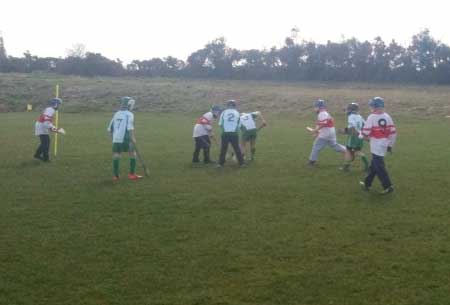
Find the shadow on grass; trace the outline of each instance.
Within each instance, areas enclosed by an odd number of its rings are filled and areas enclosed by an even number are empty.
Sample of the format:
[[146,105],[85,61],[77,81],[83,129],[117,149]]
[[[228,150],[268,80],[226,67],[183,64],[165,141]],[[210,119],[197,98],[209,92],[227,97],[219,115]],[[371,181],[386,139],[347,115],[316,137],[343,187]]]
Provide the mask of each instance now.
[[44,165],[46,165],[50,164],[37,159],[36,160],[32,160],[24,161],[18,164],[17,165],[16,167],[20,169],[24,169],[27,168],[40,166]]

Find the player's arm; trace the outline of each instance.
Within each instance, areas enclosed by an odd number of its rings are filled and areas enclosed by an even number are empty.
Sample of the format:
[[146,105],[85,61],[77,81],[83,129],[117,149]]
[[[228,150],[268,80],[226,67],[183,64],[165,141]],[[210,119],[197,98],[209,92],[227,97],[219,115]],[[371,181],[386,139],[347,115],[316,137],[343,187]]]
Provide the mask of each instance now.
[[130,139],[134,145],[136,142],[134,126],[134,115],[130,113],[130,114],[127,121],[127,129],[129,133],[130,137]]
[[359,133],[354,126],[350,126],[352,127],[348,127],[344,128],[344,133],[351,136],[358,136],[359,134]]
[[225,111],[221,113],[218,123],[218,125],[222,127],[223,125],[224,115]]
[[364,140],[369,141],[370,137],[370,135],[373,125],[372,120],[370,115],[365,122],[365,123],[361,131],[361,135],[363,136]]
[[112,119],[109,124],[107,130],[107,131],[112,135],[114,131],[114,126],[113,122],[114,124],[114,119]]
[[391,154],[392,153],[392,149],[394,146],[396,142],[397,136],[396,128],[392,118],[389,117],[388,122],[389,127],[388,146],[388,150]]
[[128,130],[129,135],[130,139],[130,141],[134,144],[136,144],[135,132],[134,129],[130,129],[132,130]]
[[204,127],[207,131],[208,132],[208,136],[216,143],[217,143],[217,140],[213,132],[213,129],[211,125],[204,125]]
[[267,122],[266,121],[261,113],[261,112],[258,111],[258,117],[261,118],[261,124],[259,128],[257,129],[261,129],[267,126]]
[[315,127],[311,132],[316,134],[320,131],[319,130],[327,126],[327,123],[329,118],[323,113],[319,113],[317,121]]

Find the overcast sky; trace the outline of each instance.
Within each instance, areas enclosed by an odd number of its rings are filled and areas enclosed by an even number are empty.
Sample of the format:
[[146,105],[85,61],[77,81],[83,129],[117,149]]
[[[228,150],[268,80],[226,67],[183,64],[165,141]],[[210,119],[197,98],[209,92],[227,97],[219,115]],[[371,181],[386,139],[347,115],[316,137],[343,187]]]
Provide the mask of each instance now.
[[356,36],[359,40],[370,40],[379,35],[386,41],[393,39],[404,45],[408,44],[412,36],[425,28],[429,28],[433,37],[450,45],[450,30],[449,5],[443,0],[411,1],[399,0],[308,0],[256,0],[252,1],[240,0],[125,0],[121,1],[77,0],[0,0],[0,27],[8,55],[20,56],[28,49],[33,55],[44,56],[65,57],[68,51],[74,44],[83,43],[88,51],[97,52],[111,59],[120,58],[126,62],[170,55],[185,60],[189,54],[201,48],[208,42],[223,35],[229,46],[240,49],[280,47],[294,26],[299,28],[299,38],[318,42],[335,41]]

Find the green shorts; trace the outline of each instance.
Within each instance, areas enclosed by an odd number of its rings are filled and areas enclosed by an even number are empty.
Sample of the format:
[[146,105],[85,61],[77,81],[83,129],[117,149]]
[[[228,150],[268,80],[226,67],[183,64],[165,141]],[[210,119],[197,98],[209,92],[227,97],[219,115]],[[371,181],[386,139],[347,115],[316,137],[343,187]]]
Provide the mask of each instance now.
[[128,152],[130,151],[130,146],[128,140],[127,142],[121,143],[113,143],[112,150],[113,153],[117,153]]
[[357,151],[361,151],[363,147],[364,141],[364,140],[356,136],[349,136],[347,140],[346,146],[348,150]]
[[257,129],[253,129],[251,130],[247,130],[242,132],[242,139],[245,143],[246,142],[253,140],[256,140],[257,136]]

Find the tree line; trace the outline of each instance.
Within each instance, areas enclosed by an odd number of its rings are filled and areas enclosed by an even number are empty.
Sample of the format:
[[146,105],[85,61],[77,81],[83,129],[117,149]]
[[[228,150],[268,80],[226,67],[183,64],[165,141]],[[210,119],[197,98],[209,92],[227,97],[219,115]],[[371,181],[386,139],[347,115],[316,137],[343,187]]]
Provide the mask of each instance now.
[[409,46],[403,46],[393,40],[387,44],[380,36],[371,41],[360,41],[355,38],[347,39],[337,42],[317,43],[298,39],[298,29],[293,29],[291,35],[285,39],[283,47],[266,49],[238,50],[227,45],[223,37],[211,41],[202,48],[189,55],[186,61],[171,56],[146,60],[134,60],[125,66],[120,59],[111,60],[99,53],[85,52],[81,44],[69,53],[65,58],[39,57],[26,52],[21,57],[7,56],[2,36],[0,39],[0,72],[12,72],[29,73],[35,71],[43,71],[70,75],[93,76],[178,77],[209,78],[247,80],[327,81],[363,81],[450,84],[450,47],[432,37],[428,29],[422,31],[412,37]]

